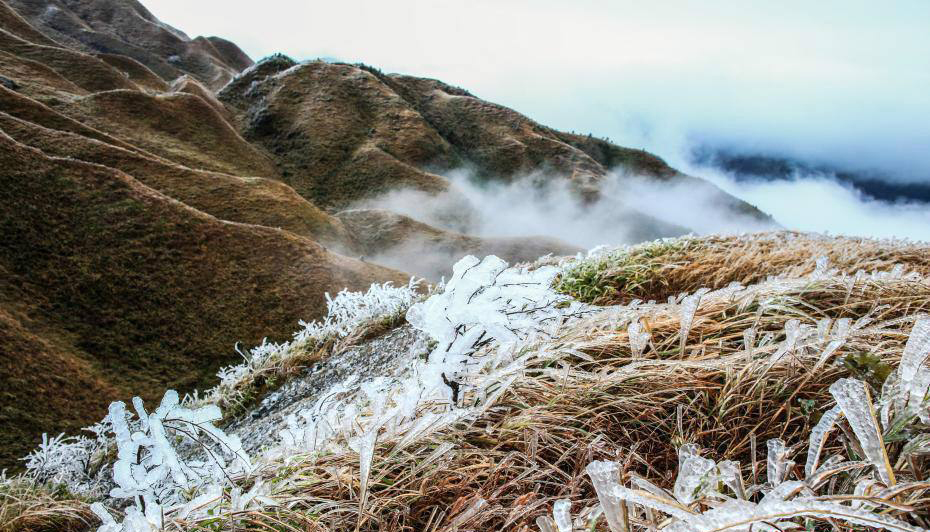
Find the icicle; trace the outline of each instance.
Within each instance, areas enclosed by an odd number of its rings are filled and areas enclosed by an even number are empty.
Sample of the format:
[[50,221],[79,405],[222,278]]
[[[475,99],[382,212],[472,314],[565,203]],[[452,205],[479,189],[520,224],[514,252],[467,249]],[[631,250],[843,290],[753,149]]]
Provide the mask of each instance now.
[[754,344],[757,332],[756,327],[751,327],[743,331],[743,337],[744,349],[747,353],[747,357],[751,358],[754,348]]
[[785,481],[790,470],[795,463],[787,459],[790,450],[782,439],[771,439],[767,441],[767,476],[768,484],[773,487],[778,485]]
[[568,499],[560,499],[555,502],[553,506],[553,518],[559,532],[572,532],[572,525],[570,513],[571,503]]
[[698,456],[694,449],[694,446],[689,444],[682,447],[679,451],[679,470],[673,490],[676,499],[686,505],[690,504],[701,497],[706,489],[710,488],[716,479],[716,465],[714,461]]
[[807,458],[805,466],[805,476],[810,477],[817,468],[821,453],[826,440],[827,436],[834,426],[837,420],[842,413],[841,408],[837,405],[832,408],[823,414],[816,426],[811,431],[809,441],[809,445]]
[[845,415],[869,461],[873,464],[879,477],[887,486],[895,485],[895,479],[882,438],[882,434],[877,421],[868,389],[864,383],[855,379],[844,378],[837,381],[830,387],[830,392]]
[[747,496],[743,481],[739,462],[735,461],[723,461],[718,464],[719,479],[735,493],[738,498],[746,500]]
[[358,443],[358,449],[360,464],[360,517],[364,512],[368,497],[368,485],[373,456],[378,434],[378,428],[374,428],[374,430],[370,430],[362,435]]
[[546,516],[540,516],[535,521],[537,525],[541,532],[558,532],[556,528],[555,522],[552,517]]
[[703,295],[710,291],[708,288],[701,288],[692,295],[685,297],[680,304],[680,349],[683,354],[692,325],[695,314],[698,308]]
[[930,370],[925,363],[930,354],[930,318],[922,317],[915,322],[904,349],[898,372],[900,382],[895,403],[897,415],[907,415],[920,412],[922,421],[928,422],[928,413],[924,403],[930,384]]
[[591,480],[611,532],[629,532],[629,523],[625,505],[622,499],[615,496],[612,491],[615,487],[619,487],[618,480],[619,465],[615,462],[601,461],[596,461],[591,463],[586,467],[586,471]]
[[633,358],[640,358],[642,355],[647,345],[651,335],[648,331],[645,331],[643,326],[639,320],[637,318],[628,325],[628,334],[631,351]]

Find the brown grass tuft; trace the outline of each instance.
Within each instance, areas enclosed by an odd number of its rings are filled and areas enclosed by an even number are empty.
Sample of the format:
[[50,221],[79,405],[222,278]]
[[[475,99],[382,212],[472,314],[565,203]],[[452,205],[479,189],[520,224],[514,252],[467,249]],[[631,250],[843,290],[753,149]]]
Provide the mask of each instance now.
[[41,486],[26,480],[9,480],[0,483],[0,532],[82,532],[89,529],[96,520],[85,501],[68,493],[64,488]]
[[[851,375],[876,383],[868,373],[897,364],[915,315],[930,311],[930,288],[926,283],[903,279],[848,282],[833,278],[766,292],[749,301],[709,295],[698,311],[684,351],[680,350],[678,313],[663,304],[644,314],[653,339],[642,358],[633,358],[625,328],[628,318],[608,310],[569,328],[546,350],[562,353],[558,367],[548,358],[540,358],[475,422],[444,430],[401,451],[388,442],[378,447],[372,470],[368,504],[360,517],[358,502],[358,456],[352,453],[290,458],[288,466],[269,472],[291,509],[313,515],[329,530],[436,531],[469,530],[536,530],[533,519],[550,511],[555,499],[570,498],[578,510],[597,501],[583,468],[594,459],[620,460],[625,476],[636,473],[669,486],[674,480],[679,445],[693,441],[716,459],[736,459],[758,478],[765,478],[765,440],[780,437],[803,451],[809,430],[832,401],[827,387],[838,378]],[[869,316],[872,323],[854,331],[841,349],[822,359],[825,342],[810,340],[774,364],[769,359],[785,336],[785,323],[793,318],[814,328],[821,319],[858,318]],[[771,341],[755,346],[751,353],[744,349],[742,331],[755,325],[759,339],[771,332]],[[881,361],[873,367],[853,367],[840,360],[868,352]]]
[[897,264],[903,265],[907,270],[926,275],[930,274],[930,247],[925,243],[892,242],[867,238],[825,237],[781,230],[751,238],[735,236],[685,237],[662,241],[649,242],[593,259],[587,259],[570,267],[556,288],[585,302],[604,305],[625,303],[634,299],[663,301],[672,296],[706,287],[718,290],[733,282],[749,285],[775,275],[790,277],[802,276],[814,271],[818,258],[826,257],[830,267],[852,274],[859,270],[868,272],[876,270],[887,271]]

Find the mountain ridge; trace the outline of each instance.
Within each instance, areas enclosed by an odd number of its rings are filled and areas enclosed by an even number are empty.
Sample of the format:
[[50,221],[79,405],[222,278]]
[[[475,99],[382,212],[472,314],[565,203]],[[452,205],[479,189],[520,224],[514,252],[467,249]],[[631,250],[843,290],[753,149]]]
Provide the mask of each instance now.
[[[458,222],[478,213],[450,180],[450,172],[469,167],[480,180],[508,182],[536,172],[549,180],[566,180],[582,201],[597,201],[604,176],[611,173],[644,175],[655,180],[707,183],[676,172],[657,157],[590,138],[557,132],[513,111],[436,80],[380,72],[370,67],[314,61],[299,64],[281,55],[254,63],[234,43],[215,37],[191,37],[160,22],[138,2],[109,0],[2,0],[0,4],[0,174],[4,207],[0,208],[0,318],[3,360],[24,362],[1,366],[0,420],[10,428],[0,445],[0,466],[14,466],[42,432],[73,430],[101,418],[109,401],[138,393],[151,400],[167,386],[189,391],[207,385],[218,368],[238,360],[234,345],[286,340],[298,322],[326,315],[326,291],[363,290],[375,282],[406,283],[411,275],[441,277],[438,264],[425,259],[429,254],[500,253],[516,263],[550,253],[574,253],[579,247],[550,238],[478,236],[392,212],[358,211],[359,205],[401,188],[459,199]],[[658,223],[649,212],[619,206],[625,224],[640,225],[642,239],[687,231]],[[88,400],[32,405],[36,393],[53,393],[32,376],[58,364],[63,368],[54,393]],[[767,215],[711,187],[720,210],[766,222]]]

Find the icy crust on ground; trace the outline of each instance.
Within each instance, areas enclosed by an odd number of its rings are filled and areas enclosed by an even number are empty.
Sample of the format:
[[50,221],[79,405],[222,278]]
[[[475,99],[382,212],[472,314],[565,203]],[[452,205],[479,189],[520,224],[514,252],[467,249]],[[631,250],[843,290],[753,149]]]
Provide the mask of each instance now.
[[[400,379],[403,373],[408,370],[411,358],[423,358],[428,353],[427,336],[407,325],[403,325],[383,336],[344,351],[338,355],[317,363],[307,368],[298,376],[267,396],[249,413],[234,421],[226,430],[240,436],[247,452],[255,453],[274,444],[280,432],[302,419],[305,414],[312,412],[316,401],[338,384],[349,382],[364,382],[383,376],[393,379]],[[363,392],[357,387],[350,389],[357,395]],[[345,398],[350,401],[358,398]]]
[[[176,418],[208,424],[219,412],[185,409],[169,391],[161,408],[149,415],[139,405],[136,418],[117,406],[96,432],[117,431],[120,451],[114,495],[134,499],[120,524],[99,504],[93,507],[103,521],[101,532],[149,532],[174,519],[201,520],[213,515],[275,504],[274,490],[249,471],[278,468],[294,458],[311,459],[318,453],[351,452],[359,454],[360,512],[364,512],[369,474],[376,446],[386,443],[395,452],[437,430],[479,418],[530,365],[541,369],[551,361],[584,355],[585,339],[565,337],[566,324],[628,331],[633,362],[614,371],[635,373],[640,364],[663,364],[662,360],[638,358],[652,347],[643,323],[655,314],[669,313],[680,320],[683,349],[700,307],[723,304],[777,306],[784,295],[821,282],[853,286],[864,281],[923,281],[898,269],[885,273],[845,275],[830,269],[824,260],[810,276],[788,279],[776,277],[749,287],[733,284],[720,290],[682,294],[664,303],[634,301],[624,306],[595,309],[554,292],[552,281],[568,267],[607,251],[555,265],[510,269],[501,259],[466,257],[456,265],[446,287],[418,304],[413,286],[396,288],[381,284],[367,294],[341,294],[332,300],[328,320],[306,326],[293,342],[271,347],[264,343],[243,366],[220,375],[233,383],[312,338],[333,334],[344,336],[371,318],[405,309],[409,325],[318,365],[264,400],[254,412],[260,418],[272,413],[273,421],[240,419],[229,431],[262,435],[244,445],[212,425],[203,429],[206,446],[227,447],[226,468],[202,454],[172,452],[170,439],[164,438]],[[552,517],[539,520],[542,530],[572,531],[604,516],[612,531],[627,530],[631,516],[639,522],[666,513],[673,521],[667,530],[712,530],[728,522],[734,530],[776,530],[797,516],[827,516],[895,531],[918,529],[872,512],[876,505],[819,500],[813,497],[834,471],[868,467],[870,490],[892,489],[895,479],[889,475],[873,435],[903,420],[926,417],[928,323],[917,320],[899,370],[890,378],[878,404],[863,398],[855,381],[836,385],[837,412],[811,435],[804,479],[790,480],[792,450],[779,440],[770,441],[767,482],[762,486],[744,487],[739,463],[711,461],[692,445],[681,448],[679,477],[671,493],[637,477],[633,487],[620,486],[615,463],[593,462],[588,468],[600,503],[571,518],[569,501],[558,503]],[[857,321],[824,319],[812,326],[792,319],[785,324],[784,339],[776,344],[771,333],[760,338],[752,328],[744,332],[745,352],[733,356],[754,357],[771,366],[794,354],[817,354],[822,365],[844,344],[869,331],[871,320],[867,315]],[[67,457],[102,444],[52,439],[30,457],[35,478],[69,480],[88,473],[69,469]],[[826,433],[844,416],[867,452],[867,461],[850,464],[835,456],[821,462],[820,453]],[[701,513],[691,507],[710,499],[715,509]],[[237,456],[265,446],[267,450],[255,458]],[[765,495],[758,503],[746,499],[761,489]],[[210,396],[216,398],[232,389],[219,387]],[[167,486],[167,493],[181,494],[166,498],[158,494]],[[728,364],[724,359],[701,364]],[[550,367],[541,373],[561,371]]]
[[[399,448],[429,433],[455,422],[475,417],[524,368],[522,348],[550,335],[568,319],[585,313],[585,306],[555,292],[550,285],[560,270],[551,266],[533,270],[508,268],[505,262],[492,255],[482,260],[470,256],[464,258],[453,267],[453,274],[442,292],[412,306],[407,313],[407,320],[412,327],[428,335],[435,344],[423,361],[417,349],[411,349],[400,363],[403,371],[394,376],[383,375],[364,382],[349,381],[336,384],[322,394],[314,407],[288,419],[288,428],[280,432],[283,445],[276,452],[314,452],[343,450],[347,447],[361,454],[363,465],[375,441],[396,440]],[[472,403],[463,404],[467,393]]]
[[251,349],[246,353],[240,352],[244,360],[242,364],[221,368],[217,375],[219,382],[217,386],[209,390],[203,398],[196,395],[185,399],[192,404],[205,404],[216,403],[219,399],[234,400],[239,393],[238,387],[250,377],[270,369],[284,361],[295,352],[318,345],[330,338],[343,338],[363,326],[384,318],[398,315],[404,312],[422,296],[417,291],[420,282],[412,278],[406,286],[395,287],[390,283],[374,284],[365,292],[340,291],[333,299],[327,292],[327,316],[322,320],[310,322],[299,321],[303,328],[295,333],[293,340],[279,344],[263,340],[262,344]]

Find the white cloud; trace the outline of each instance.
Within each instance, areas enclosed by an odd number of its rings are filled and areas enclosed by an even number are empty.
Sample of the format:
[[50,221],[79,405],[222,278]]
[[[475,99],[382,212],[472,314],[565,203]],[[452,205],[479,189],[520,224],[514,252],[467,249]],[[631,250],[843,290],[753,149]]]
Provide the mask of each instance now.
[[[192,34],[218,34],[236,42],[255,58],[278,51],[300,58],[329,57],[369,63],[385,70],[437,78],[463,87],[488,100],[508,105],[540,122],[560,129],[588,132],[661,155],[675,165],[687,164],[686,151],[696,139],[894,172],[901,179],[930,181],[930,31],[930,1],[902,0],[889,4],[847,0],[760,2],[702,0],[685,2],[480,0],[468,2],[441,0],[326,2],[267,0],[260,3],[224,0],[144,0],[157,17]],[[808,217],[782,216],[785,224],[801,227],[813,226],[814,212]],[[886,209],[872,204],[862,210],[878,217]],[[770,197],[770,213],[787,207]],[[766,193],[789,192],[777,186]]]
[[798,175],[791,180],[736,182],[715,169],[703,167],[693,169],[727,191],[753,204],[772,215],[782,225],[794,229],[852,236],[897,237],[930,242],[930,205],[915,203],[893,203],[871,200],[862,196],[858,191],[827,177]]
[[600,188],[602,196],[596,201],[582,201],[567,180],[539,174],[530,175],[507,183],[477,181],[466,171],[456,171],[447,176],[453,185],[452,192],[435,197],[415,190],[397,190],[357,205],[361,208],[381,208],[404,214],[434,226],[486,237],[549,236],[579,247],[590,248],[603,244],[615,245],[640,242],[645,238],[677,235],[687,229],[700,234],[715,233],[737,233],[773,229],[773,224],[732,212],[724,213],[716,203],[720,192],[710,185],[700,189],[680,183],[674,184],[636,176],[613,174],[606,176]]

